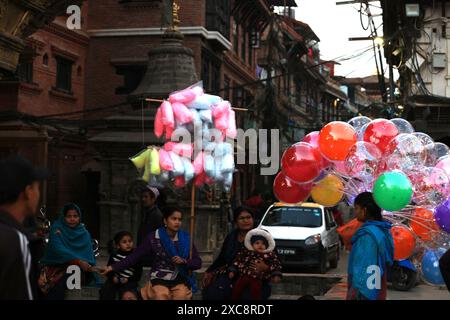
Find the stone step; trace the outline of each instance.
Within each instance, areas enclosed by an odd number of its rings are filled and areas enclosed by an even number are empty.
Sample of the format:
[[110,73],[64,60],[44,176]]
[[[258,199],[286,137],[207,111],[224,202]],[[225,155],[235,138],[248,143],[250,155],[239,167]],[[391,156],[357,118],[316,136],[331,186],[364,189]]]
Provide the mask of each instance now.
[[[323,296],[327,294],[331,288],[345,278],[343,275],[333,274],[314,274],[303,273],[299,274],[284,274],[282,281],[278,284],[272,284],[272,295],[271,299],[278,300],[278,299],[295,300],[304,295]],[[99,287],[87,286],[79,290],[68,290],[66,293],[66,299],[71,300],[98,300],[99,296]],[[200,287],[202,276],[203,278],[204,269],[194,272],[197,282],[198,287]],[[144,268],[143,275],[139,284],[141,286],[145,285],[149,268]],[[193,300],[201,300],[201,292],[199,291],[193,296]],[[330,294],[329,299],[334,298]]]

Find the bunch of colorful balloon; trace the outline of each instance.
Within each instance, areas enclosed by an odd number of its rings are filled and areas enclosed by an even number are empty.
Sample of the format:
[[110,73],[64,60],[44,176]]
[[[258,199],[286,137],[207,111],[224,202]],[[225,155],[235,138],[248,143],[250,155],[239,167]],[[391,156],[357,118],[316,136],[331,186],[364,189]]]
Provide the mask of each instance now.
[[377,203],[383,210],[384,217],[393,223],[392,233],[395,245],[395,259],[407,259],[420,248],[423,253],[421,264],[423,277],[431,284],[442,284],[438,266],[435,262],[447,248],[450,236],[450,158],[449,149],[445,144],[433,141],[431,137],[421,132],[415,132],[411,124],[403,119],[372,119],[359,115],[346,123],[338,121],[329,123],[319,131],[309,133],[304,139],[285,150],[281,160],[281,170],[275,179],[273,188],[276,196],[281,202],[294,203],[305,201],[311,197],[313,201],[328,207],[337,205],[341,200],[346,200],[351,206],[358,193],[371,190]]
[[201,82],[186,89],[171,93],[167,101],[163,101],[157,111],[154,123],[154,133],[159,138],[165,136],[167,142],[161,147],[149,147],[130,159],[139,171],[143,171],[142,179],[151,185],[162,187],[172,183],[177,188],[183,187],[194,178],[195,187],[201,187],[205,184],[216,184],[222,187],[224,191],[229,191],[232,184],[234,168],[234,150],[232,144],[225,140],[234,139],[237,135],[235,115],[229,102],[222,100],[222,98],[204,93]]

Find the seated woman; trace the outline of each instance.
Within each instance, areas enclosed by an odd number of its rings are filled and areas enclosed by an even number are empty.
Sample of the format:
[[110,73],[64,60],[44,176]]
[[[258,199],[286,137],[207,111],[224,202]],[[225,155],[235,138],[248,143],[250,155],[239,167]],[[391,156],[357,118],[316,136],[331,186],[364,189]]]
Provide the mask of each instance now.
[[68,203],[62,209],[61,215],[51,226],[48,245],[44,257],[39,263],[43,266],[39,280],[39,286],[48,300],[63,300],[65,291],[67,287],[66,284],[67,277],[66,270],[69,265],[78,265],[84,272],[88,272],[92,271],[92,266],[96,263],[93,250],[91,237],[85,226],[81,222],[82,214],[80,209],[76,204]]
[[[229,233],[225,239],[220,252],[218,256],[205,273],[202,283],[203,289],[202,293],[204,300],[226,300],[231,299],[232,291],[232,287],[235,280],[231,280],[228,276],[228,268],[231,267],[237,255],[244,247],[244,241],[248,232],[254,228],[253,212],[247,207],[237,207],[233,213],[233,218],[235,225],[235,229]],[[250,265],[258,272],[265,273],[271,268],[262,261],[255,261]],[[262,288],[262,299],[268,299],[271,293],[271,289],[269,281],[264,281]],[[243,295],[243,299],[250,299],[250,292],[247,291]]]
[[151,270],[149,277],[150,281],[145,287],[141,289],[141,295],[144,300],[187,300],[192,298],[192,293],[196,291],[195,279],[191,272],[201,268],[202,261],[194,245],[192,247],[192,257],[190,257],[190,238],[189,234],[181,230],[182,212],[175,208],[165,208],[163,211],[163,218],[164,226],[151,233],[143,243],[135,249],[133,253],[123,260],[105,268],[102,274],[106,275],[110,272],[120,272],[140,262],[143,257],[148,256],[153,256]]

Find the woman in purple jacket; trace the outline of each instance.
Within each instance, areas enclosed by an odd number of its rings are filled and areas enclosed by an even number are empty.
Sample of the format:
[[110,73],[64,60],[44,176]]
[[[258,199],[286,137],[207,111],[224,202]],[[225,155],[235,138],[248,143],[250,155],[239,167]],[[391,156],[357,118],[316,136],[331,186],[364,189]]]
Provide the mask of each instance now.
[[167,208],[163,210],[163,218],[164,226],[151,233],[147,239],[130,255],[125,259],[106,268],[102,273],[104,275],[110,272],[119,272],[136,264],[145,256],[149,255],[153,257],[149,278],[149,282],[145,287],[141,289],[141,294],[144,300],[150,299],[155,300],[187,300],[192,298],[192,292],[196,291],[195,279],[191,272],[201,268],[202,261],[194,245],[191,258],[190,256],[190,237],[188,233],[180,230],[182,218],[182,212],[175,208]]

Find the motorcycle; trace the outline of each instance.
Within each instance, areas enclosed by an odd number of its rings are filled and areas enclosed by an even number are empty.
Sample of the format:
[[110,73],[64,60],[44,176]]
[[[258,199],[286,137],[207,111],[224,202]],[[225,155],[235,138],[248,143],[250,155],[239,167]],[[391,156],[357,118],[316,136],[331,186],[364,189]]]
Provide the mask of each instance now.
[[418,275],[418,271],[416,267],[412,261],[408,259],[398,260],[394,261],[392,267],[387,269],[387,276],[388,282],[391,282],[393,288],[399,291],[408,291],[417,285],[419,279]]

